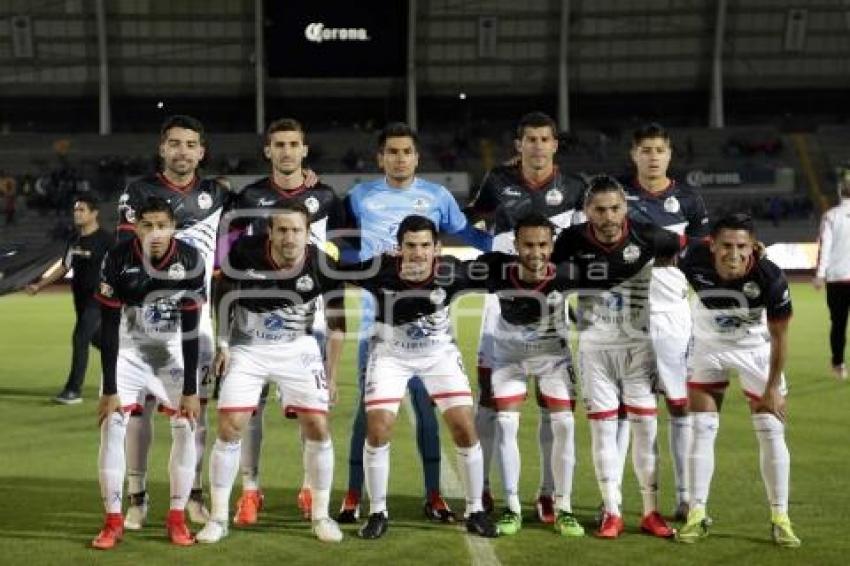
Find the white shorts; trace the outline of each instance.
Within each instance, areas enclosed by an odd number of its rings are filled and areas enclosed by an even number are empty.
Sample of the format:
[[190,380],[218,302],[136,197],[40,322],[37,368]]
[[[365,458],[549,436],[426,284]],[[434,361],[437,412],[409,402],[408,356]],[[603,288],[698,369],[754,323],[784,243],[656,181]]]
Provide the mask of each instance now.
[[407,388],[408,381],[415,376],[420,378],[426,390],[441,412],[456,406],[472,406],[472,395],[468,379],[465,373],[460,352],[454,344],[448,344],[432,353],[407,357],[403,357],[390,351],[383,344],[373,343],[370,348],[365,381],[365,393],[364,398],[366,411],[382,409],[397,413],[399,405]]
[[484,299],[481,317],[481,325],[478,352],[478,367],[490,369],[494,367],[495,361],[495,335],[497,323],[501,313],[499,300],[496,294],[487,294]]
[[170,415],[176,414],[179,409],[183,388],[183,358],[180,343],[146,344],[130,347],[119,348],[116,370],[117,389],[122,408],[126,411],[139,412],[143,410],[147,395],[153,396],[158,402],[160,411]]
[[[745,395],[752,400],[759,400],[763,394],[767,383],[770,361],[770,351],[771,347],[769,343],[755,348],[726,350],[696,341],[691,359],[691,374],[688,380],[688,388],[714,390],[728,387],[731,370],[737,370],[741,386]],[[783,373],[779,390],[784,397],[788,391]]]
[[529,378],[535,378],[540,396],[548,409],[555,410],[574,407],[575,389],[573,374],[569,354],[561,356],[544,355],[530,357],[524,360],[510,363],[498,363],[492,373],[493,400],[497,408],[517,402],[526,400]]
[[315,413],[324,414],[328,412],[329,398],[324,365],[317,341],[313,336],[302,336],[287,344],[263,345],[235,345],[230,348],[230,368],[221,383],[217,410],[224,412],[252,412],[257,408],[264,385],[273,381],[276,385],[280,404],[284,413]]
[[669,404],[683,406],[687,406],[687,358],[692,328],[690,311],[686,309],[681,311],[650,313],[650,335],[655,355],[657,374],[657,386],[659,390],[667,399]]
[[582,392],[589,418],[602,419],[617,415],[621,405],[628,412],[635,414],[657,414],[657,409],[653,383],[654,363],[651,343],[649,341],[625,347],[617,346],[602,350],[597,346],[590,348],[579,345],[579,370],[581,378]]

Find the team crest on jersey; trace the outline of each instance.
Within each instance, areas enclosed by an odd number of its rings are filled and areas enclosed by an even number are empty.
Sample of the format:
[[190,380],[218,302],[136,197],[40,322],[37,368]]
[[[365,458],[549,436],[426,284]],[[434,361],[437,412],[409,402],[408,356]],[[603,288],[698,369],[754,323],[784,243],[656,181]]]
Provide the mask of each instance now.
[[99,293],[103,296],[109,298],[113,297],[114,293],[114,289],[108,284],[104,282],[101,282],[99,288]]
[[745,296],[750,299],[755,299],[761,294],[761,290],[759,286],[756,282],[752,281],[748,281],[743,285],[742,290]]
[[559,304],[564,302],[564,297],[562,293],[556,290],[552,290],[547,296],[547,303],[551,306],[555,306]]
[[551,188],[545,195],[545,201],[548,206],[556,206],[560,205],[563,201],[563,195],[557,188]]
[[306,208],[307,208],[311,215],[315,215],[319,209],[319,200],[312,196],[305,199],[304,204]]
[[197,200],[198,206],[202,209],[206,210],[210,208],[213,204],[213,200],[211,196],[207,193],[202,193],[198,195]]
[[442,288],[438,287],[433,290],[430,295],[430,300],[433,304],[438,305],[443,304],[446,298],[446,291]]
[[167,277],[171,280],[181,280],[185,278],[186,274],[186,269],[183,265],[179,263],[175,263],[169,267]]
[[413,209],[418,212],[426,212],[429,206],[429,201],[424,198],[416,198],[412,204]]
[[314,282],[311,276],[307,275],[303,275],[297,279],[295,286],[297,291],[302,292],[307,292],[311,291],[314,287]]
[[640,256],[640,250],[637,246],[633,244],[629,244],[624,248],[623,253],[623,257],[624,261],[628,263],[632,263],[636,261]]
[[678,200],[675,196],[670,196],[664,201],[663,206],[665,211],[672,214],[680,212],[680,204]]

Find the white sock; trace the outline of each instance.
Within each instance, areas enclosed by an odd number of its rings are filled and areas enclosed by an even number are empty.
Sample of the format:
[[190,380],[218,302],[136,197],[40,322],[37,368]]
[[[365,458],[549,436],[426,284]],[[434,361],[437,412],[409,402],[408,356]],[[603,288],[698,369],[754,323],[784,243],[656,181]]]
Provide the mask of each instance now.
[[211,519],[227,523],[229,516],[229,501],[233,484],[237,475],[241,448],[241,441],[229,442],[216,438],[210,458],[209,473],[211,504]]
[[711,481],[713,475],[715,462],[714,453],[715,442],[719,427],[719,412],[695,412],[691,414],[692,426],[692,438],[689,458],[690,504],[691,508],[706,508]]
[[593,461],[596,476],[606,513],[620,516],[620,476],[618,469],[617,431],[618,419],[590,419]]
[[629,447],[630,439],[630,424],[626,415],[622,418],[618,417],[617,422],[616,442],[617,446],[617,480],[618,506],[622,505],[622,487]]
[[155,411],[156,400],[152,398],[145,400],[142,414],[129,417],[126,436],[126,452],[128,493],[134,494],[146,491],[146,478],[150,448],[153,440],[153,415]]
[[483,510],[481,499],[481,495],[483,487],[483,458],[481,445],[478,441],[476,444],[468,448],[457,447],[456,450],[460,478],[463,484],[466,503],[465,517]]
[[370,514],[379,513],[387,514],[387,491],[388,487],[390,442],[380,447],[372,447],[367,440],[364,444],[363,461],[366,488],[369,496],[370,508]]
[[571,513],[571,495],[575,462],[574,423],[574,414],[568,410],[559,412],[551,413],[551,426],[554,439],[551,453],[552,469],[554,476],[556,509]]
[[101,426],[101,436],[98,463],[99,479],[101,495],[106,513],[121,513],[125,465],[125,441],[128,415],[115,412],[105,418]]
[[766,413],[752,414],[752,421],[758,439],[760,450],[760,466],[762,475],[771,509],[772,515],[787,514],[788,506],[790,471],[790,454],[786,444],[784,432],[784,424],[772,414]]
[[305,476],[312,490],[312,501],[311,514],[314,521],[328,517],[329,498],[333,479],[334,457],[333,445],[329,437],[326,441],[313,441],[305,438],[303,446],[303,459]]
[[640,489],[643,505],[643,512],[644,516],[657,510],[658,473],[657,416],[653,415],[629,415],[633,437],[632,458],[633,465]]
[[676,489],[676,504],[687,503],[690,498],[688,491],[687,468],[687,460],[690,448],[691,436],[691,419],[689,414],[684,416],[676,416],[670,417],[669,424],[669,447],[673,464],[674,478]]
[[194,432],[188,419],[184,417],[171,417],[170,422],[171,426],[172,442],[169,463],[170,495],[170,510],[184,510],[188,501],[194,478],[196,458],[194,436]]
[[552,451],[554,439],[552,427],[551,413],[548,408],[540,408],[540,415],[538,423],[538,437],[540,460],[540,473],[541,477],[538,495],[552,495],[555,490],[555,481],[553,473]]
[[242,478],[242,490],[259,490],[259,466],[263,433],[263,416],[266,403],[265,399],[261,399],[254,413],[249,419],[242,438],[242,449],[240,459],[240,467]]
[[485,489],[489,490],[489,472],[494,451],[497,450],[496,443],[496,411],[488,407],[483,406],[479,404],[476,409],[475,422],[476,430],[482,447],[484,480],[483,484]]
[[498,429],[497,439],[499,461],[507,508],[518,514],[522,512],[518,492],[518,486],[521,466],[520,455],[517,438],[520,416],[519,412],[511,411],[499,411],[496,418]]
[[207,403],[203,402],[200,406],[200,413],[196,423],[194,434],[196,462],[195,463],[195,476],[194,474],[192,489],[202,489],[203,468],[204,456],[206,452],[207,422]]

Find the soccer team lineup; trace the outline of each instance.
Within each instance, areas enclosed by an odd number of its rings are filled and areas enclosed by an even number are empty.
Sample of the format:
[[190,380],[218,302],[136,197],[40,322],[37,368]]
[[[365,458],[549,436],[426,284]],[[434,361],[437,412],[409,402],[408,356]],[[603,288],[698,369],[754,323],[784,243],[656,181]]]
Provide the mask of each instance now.
[[[489,171],[464,209],[446,188],[418,177],[417,133],[403,123],[390,123],[379,133],[375,151],[383,177],[355,184],[341,197],[305,164],[310,136],[296,119],[277,119],[267,127],[263,150],[271,173],[238,191],[197,172],[208,144],[202,122],[184,114],[167,118],[158,134],[159,172],[129,182],[120,198],[117,237],[98,269],[95,298],[100,312],[101,391],[96,410],[100,431],[97,471],[105,520],[90,546],[120,552],[121,543],[154,519],[147,511],[167,505],[150,498],[147,475],[151,440],[151,421],[158,412],[169,420],[167,539],[174,545],[227,545],[235,530],[256,526],[265,504],[259,477],[262,429],[297,422],[303,477],[298,500],[304,531],[326,544],[394,537],[391,448],[415,441],[396,430],[401,407],[415,415],[416,442],[424,477],[424,514],[431,523],[453,524],[459,537],[518,538],[531,521],[563,539],[653,537],[683,544],[703,544],[713,529],[709,496],[716,466],[730,456],[715,447],[724,397],[747,406],[755,449],[747,454],[763,480],[765,498],[740,504],[764,508],[764,546],[800,547],[789,514],[790,455],[786,440],[786,366],[792,305],[791,291],[783,271],[767,257],[750,217],[742,212],[711,219],[697,190],[667,176],[672,155],[670,133],[654,122],[633,132],[630,155],[636,173],[628,177],[574,175],[556,167],[557,125],[543,112],[530,112],[516,123],[514,159]],[[541,462],[533,516],[523,515],[521,492],[520,413],[531,406]],[[482,295],[476,368],[465,367],[454,332],[465,320],[452,310],[466,294]],[[465,507],[452,510],[440,490],[440,435],[449,440]],[[599,507],[594,520],[573,512],[573,486],[578,463],[591,468],[599,491],[580,495]],[[341,359],[346,348],[356,348],[357,399],[341,399]],[[356,406],[348,437],[331,436],[333,407],[343,402]],[[348,454],[347,487],[342,501],[331,501],[336,453]],[[634,468],[638,515],[624,513],[625,467]],[[658,495],[662,461],[671,468],[675,499]],[[591,449],[577,460],[577,420],[586,419]],[[442,248],[447,236],[467,249],[456,257]],[[659,447],[659,430],[665,423],[670,446]],[[498,474],[502,492],[491,491],[489,478]],[[218,416],[207,431],[208,413]]]

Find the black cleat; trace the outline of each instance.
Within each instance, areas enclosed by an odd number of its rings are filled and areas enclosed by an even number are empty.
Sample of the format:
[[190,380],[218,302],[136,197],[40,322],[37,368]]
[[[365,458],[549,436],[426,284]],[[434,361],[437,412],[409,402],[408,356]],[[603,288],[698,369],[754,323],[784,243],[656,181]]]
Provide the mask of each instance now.
[[358,534],[360,538],[369,540],[373,539],[377,539],[383,536],[388,531],[388,518],[383,512],[371,513],[366,523],[359,529]]
[[495,538],[499,536],[498,530],[496,526],[483,510],[478,512],[472,513],[466,518],[466,527],[468,532],[486,538]]
[[58,404],[67,405],[77,404],[82,403],[82,398],[80,393],[72,391],[64,390],[57,395],[57,396],[53,398],[53,401]]

